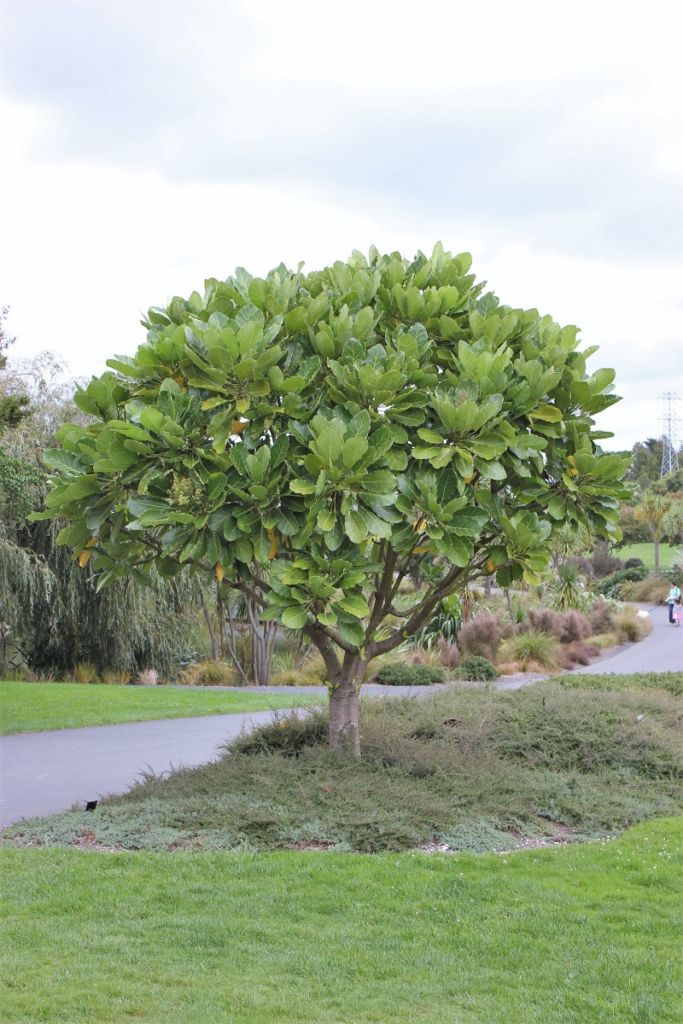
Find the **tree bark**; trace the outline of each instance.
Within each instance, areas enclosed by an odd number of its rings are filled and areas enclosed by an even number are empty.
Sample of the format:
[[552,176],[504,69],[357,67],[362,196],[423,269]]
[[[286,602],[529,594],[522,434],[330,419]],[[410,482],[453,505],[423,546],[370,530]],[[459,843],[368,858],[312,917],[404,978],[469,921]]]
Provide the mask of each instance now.
[[357,759],[361,757],[360,738],[359,697],[360,681],[356,676],[342,670],[342,676],[330,686],[329,709],[329,741],[331,749],[346,753]]
[[655,572],[659,574],[660,568],[659,547],[660,543],[658,539],[654,539],[654,562]]
[[360,712],[358,698],[362,677],[366,670],[366,664],[359,654],[347,654],[335,679],[330,680],[330,745],[333,751],[340,751],[354,758],[360,758]]
[[272,622],[260,622],[260,610],[257,604],[247,597],[246,606],[251,629],[252,657],[252,672],[256,686],[265,686],[269,684],[277,626]]
[[218,661],[218,649],[215,632],[212,623],[210,614],[206,604],[205,598],[203,593],[200,594],[201,605],[210,640],[211,648],[211,656],[213,661]]

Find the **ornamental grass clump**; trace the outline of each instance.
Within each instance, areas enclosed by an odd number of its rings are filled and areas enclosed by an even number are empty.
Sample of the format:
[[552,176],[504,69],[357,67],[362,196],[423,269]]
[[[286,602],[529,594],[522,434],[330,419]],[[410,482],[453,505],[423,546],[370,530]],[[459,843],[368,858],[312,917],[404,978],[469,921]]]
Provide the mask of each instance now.
[[179,685],[188,686],[232,686],[241,685],[241,679],[233,666],[221,661],[208,660],[188,665],[180,674],[177,681]]
[[514,661],[519,663],[523,670],[556,669],[561,663],[559,644],[556,639],[544,633],[527,632],[518,634],[506,641],[504,649],[501,654],[505,661]]

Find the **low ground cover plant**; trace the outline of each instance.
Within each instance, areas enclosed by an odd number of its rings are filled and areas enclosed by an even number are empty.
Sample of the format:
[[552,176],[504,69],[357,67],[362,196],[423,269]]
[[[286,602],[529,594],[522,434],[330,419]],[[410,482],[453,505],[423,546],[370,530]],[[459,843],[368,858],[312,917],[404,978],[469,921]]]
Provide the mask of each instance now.
[[452,848],[505,848],[528,836],[601,836],[651,817],[678,813],[683,806],[680,740],[680,701],[664,690],[594,690],[547,684],[518,691],[492,691],[485,688],[448,688],[425,700],[366,700],[364,708],[364,758],[359,762],[328,749],[325,743],[327,722],[325,714],[286,718],[237,742],[213,764],[179,771],[165,779],[151,777],[124,796],[102,802],[95,813],[74,812],[12,826],[7,835],[15,843],[61,843],[81,845],[83,835],[106,848],[264,850],[314,848],[370,852],[415,849],[434,842]]
[[658,690],[665,691],[675,697],[683,696],[683,672],[642,672],[627,674],[572,674],[553,677],[546,682],[572,689],[623,691],[639,690],[646,691]]

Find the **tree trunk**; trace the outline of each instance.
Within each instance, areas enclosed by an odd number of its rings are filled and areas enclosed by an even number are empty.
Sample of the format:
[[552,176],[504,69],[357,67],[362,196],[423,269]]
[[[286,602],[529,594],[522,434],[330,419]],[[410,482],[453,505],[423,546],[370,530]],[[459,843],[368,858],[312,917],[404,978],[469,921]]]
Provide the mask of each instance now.
[[277,630],[277,625],[273,622],[261,622],[260,617],[260,609],[258,604],[248,596],[245,603],[251,631],[252,669],[254,681],[258,687],[269,685],[273,653]]
[[658,539],[654,539],[654,564],[655,572],[659,573],[660,569],[659,546],[660,543]]
[[217,641],[210,614],[206,604],[205,598],[202,592],[200,596],[202,610],[209,635],[211,647],[211,657],[213,661],[218,661],[218,648]]
[[359,656],[347,654],[335,679],[330,682],[329,715],[329,737],[330,747],[335,750],[346,752],[355,758],[360,758],[359,691],[366,665]]
[[355,758],[360,758],[359,688],[353,679],[346,679],[331,687],[329,701],[329,737],[330,747],[335,750],[347,752]]

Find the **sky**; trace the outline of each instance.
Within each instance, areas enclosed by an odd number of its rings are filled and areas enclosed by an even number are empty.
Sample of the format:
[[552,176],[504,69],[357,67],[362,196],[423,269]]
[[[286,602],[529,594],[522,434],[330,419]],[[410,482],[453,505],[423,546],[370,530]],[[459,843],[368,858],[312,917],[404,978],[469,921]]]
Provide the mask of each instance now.
[[225,278],[239,265],[259,275],[281,262],[313,269],[374,244],[382,251],[429,251],[438,239],[451,251],[473,253],[473,269],[508,306],[536,307],[561,322],[580,325],[583,345],[601,346],[588,367],[613,366],[623,401],[599,417],[600,427],[616,433],[604,446],[622,449],[661,432],[659,394],[683,391],[683,66],[673,0],[650,0],[646,8],[631,2],[451,2],[266,0],[250,4],[221,0],[4,0],[0,6],[0,306],[10,305],[8,329],[17,339],[12,356],[27,358],[45,349],[57,353],[78,377],[103,372],[108,356],[132,353],[145,337],[139,319],[148,307],[201,288],[205,277]]

